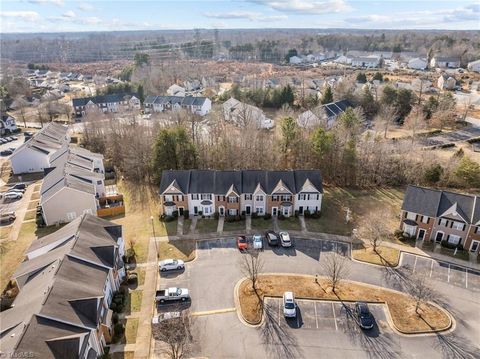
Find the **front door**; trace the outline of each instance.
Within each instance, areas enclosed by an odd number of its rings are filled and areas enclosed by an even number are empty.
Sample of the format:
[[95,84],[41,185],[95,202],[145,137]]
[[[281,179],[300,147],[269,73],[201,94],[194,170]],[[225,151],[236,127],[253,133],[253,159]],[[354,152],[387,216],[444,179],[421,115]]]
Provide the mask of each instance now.
[[299,214],[302,215],[303,213],[303,206],[300,206],[299,209]]
[[196,206],[194,206],[194,215],[197,215],[198,213],[198,207]]
[[183,207],[179,207],[178,209],[179,213],[179,216],[183,216],[184,212],[184,208]]
[[436,234],[435,241],[437,242],[441,242],[443,240],[444,234],[443,232],[437,232]]
[[472,252],[477,252],[480,245],[480,241],[473,240],[471,245],[470,250]]
[[277,216],[277,207],[273,207],[272,210],[272,216]]
[[249,215],[251,214],[251,207],[250,206],[246,206],[245,208],[246,210],[246,214]]
[[224,207],[220,207],[219,210],[219,212],[220,216],[224,216]]
[[418,238],[418,240],[424,240],[425,235],[426,231],[423,229],[419,229]]

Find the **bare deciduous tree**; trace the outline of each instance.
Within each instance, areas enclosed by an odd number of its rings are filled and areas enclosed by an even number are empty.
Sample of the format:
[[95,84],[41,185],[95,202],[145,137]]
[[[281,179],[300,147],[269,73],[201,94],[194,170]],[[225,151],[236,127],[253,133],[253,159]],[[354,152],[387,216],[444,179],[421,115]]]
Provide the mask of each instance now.
[[164,320],[158,324],[154,324],[152,328],[152,332],[154,339],[161,341],[161,353],[172,359],[180,359],[189,357],[192,353],[194,342],[194,338],[192,334],[192,330],[193,322],[192,318],[187,311],[184,311],[179,318],[175,318]]
[[419,271],[411,274],[408,278],[407,291],[410,296],[415,302],[415,311],[417,315],[421,315],[419,311],[421,306],[431,300],[435,297],[435,293],[428,283],[429,277],[425,271]]
[[390,233],[390,229],[388,225],[391,215],[391,214],[383,208],[372,212],[362,220],[360,231],[361,236],[368,240],[374,252],[377,252],[378,248],[382,242]]
[[257,293],[257,287],[258,277],[262,270],[264,265],[263,261],[261,257],[261,252],[257,250],[247,250],[243,255],[241,261],[241,265],[240,265],[242,273],[251,281],[253,290]]
[[380,107],[379,111],[376,117],[376,129],[385,131],[384,132],[384,138],[387,138],[387,135],[390,125],[393,124],[396,119],[397,115],[397,111],[395,107],[391,105],[386,104],[381,106]]
[[340,255],[335,252],[333,252],[327,255],[326,255],[322,263],[322,267],[332,288],[332,290],[334,293],[339,283],[349,275],[350,268],[350,264],[348,258],[344,256]]

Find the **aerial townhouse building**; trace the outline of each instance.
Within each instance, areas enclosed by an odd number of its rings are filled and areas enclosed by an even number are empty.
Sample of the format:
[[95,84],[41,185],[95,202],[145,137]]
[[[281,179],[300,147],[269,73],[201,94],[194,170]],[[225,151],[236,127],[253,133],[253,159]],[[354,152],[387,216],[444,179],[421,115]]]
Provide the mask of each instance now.
[[124,94],[112,94],[90,97],[78,98],[72,99],[72,105],[76,116],[81,117],[90,111],[99,111],[105,113],[116,113],[123,109],[132,109],[141,110],[141,102],[137,94]]
[[461,245],[466,250],[476,253],[480,251],[480,197],[475,195],[457,193],[433,189],[414,186],[409,186],[406,191],[402,207],[401,228],[404,233],[419,240],[440,242],[445,241],[452,245]]
[[297,213],[302,215],[307,211],[313,213],[321,210],[323,192],[322,179],[319,170],[264,171],[260,170],[221,171],[201,170],[169,170],[163,172],[160,186],[161,202],[161,214],[171,215],[176,211],[182,216],[187,209],[191,216],[199,215],[206,216],[211,216],[216,212],[221,216],[250,215],[255,213],[261,217],[267,213],[273,216],[283,215],[287,217]]
[[144,103],[145,112],[149,113],[171,111],[177,111],[181,109],[184,109],[200,116],[204,116],[210,112],[211,108],[211,100],[205,97],[183,96],[147,96]]
[[17,269],[12,278],[20,289],[10,308],[0,312],[0,341],[1,353],[6,357],[26,357],[49,359],[63,359],[67,358],[92,359],[102,356],[106,345],[112,340],[112,312],[109,308],[113,297],[113,293],[118,290],[125,276],[124,264],[122,260],[124,253],[124,241],[120,225],[89,215],[83,215],[64,227],[51,234],[34,241],[26,253],[26,258]]

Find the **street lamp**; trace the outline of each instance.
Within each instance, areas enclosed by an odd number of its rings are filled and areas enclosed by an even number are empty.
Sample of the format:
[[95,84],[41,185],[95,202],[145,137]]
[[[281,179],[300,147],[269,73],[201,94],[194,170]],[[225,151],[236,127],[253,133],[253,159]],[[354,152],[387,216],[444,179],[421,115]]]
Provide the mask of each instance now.
[[156,250],[157,259],[158,261],[159,255],[158,249],[157,245],[155,232],[154,225],[154,218],[152,215],[150,218],[151,220],[153,236],[154,241]]

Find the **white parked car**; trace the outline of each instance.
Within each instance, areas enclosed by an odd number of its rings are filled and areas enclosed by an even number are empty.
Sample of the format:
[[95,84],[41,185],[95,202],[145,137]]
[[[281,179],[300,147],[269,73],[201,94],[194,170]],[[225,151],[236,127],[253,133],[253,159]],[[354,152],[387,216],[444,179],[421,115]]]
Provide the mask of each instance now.
[[23,197],[23,195],[22,193],[14,192],[7,192],[0,195],[5,199],[19,199]]
[[290,247],[292,246],[292,242],[288,233],[286,232],[279,232],[280,240],[282,247]]
[[293,292],[284,292],[283,297],[283,308],[284,316],[288,318],[292,318],[296,317],[297,314],[296,309],[296,305],[294,296]]
[[179,270],[184,269],[185,265],[184,261],[183,260],[171,259],[167,259],[159,262],[159,265],[160,271],[165,272],[165,271],[174,270]]
[[261,235],[257,234],[256,233],[253,237],[253,248],[255,249],[259,249],[259,250],[263,249],[263,241]]

